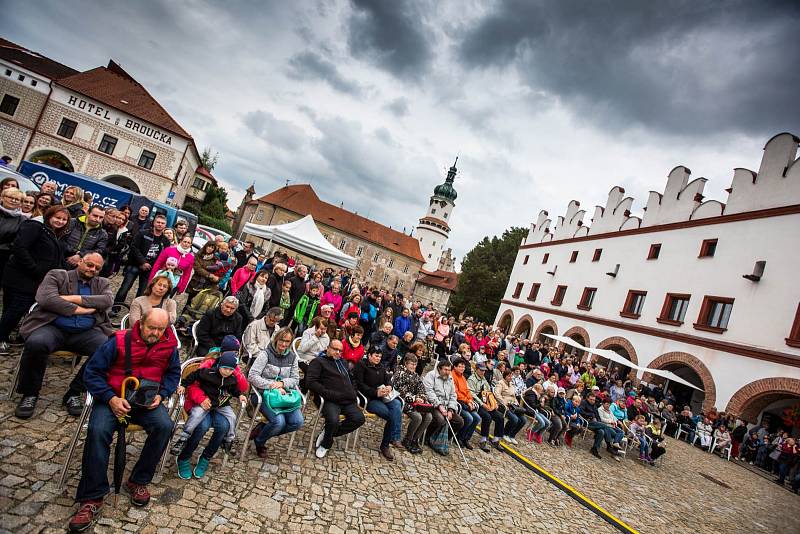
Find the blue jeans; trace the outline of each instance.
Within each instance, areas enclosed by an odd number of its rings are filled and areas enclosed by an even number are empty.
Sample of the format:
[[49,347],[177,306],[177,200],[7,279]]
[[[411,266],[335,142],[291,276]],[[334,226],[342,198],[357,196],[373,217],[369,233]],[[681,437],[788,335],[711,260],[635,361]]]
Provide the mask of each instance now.
[[536,424],[532,426],[531,430],[535,433],[541,434],[546,430],[550,423],[549,419],[540,413],[536,412],[532,415],[536,421]]
[[400,399],[395,399],[387,403],[380,399],[373,399],[368,402],[366,408],[368,412],[372,413],[385,420],[386,422],[381,443],[381,448],[385,448],[393,441],[399,441],[401,437],[402,427],[402,405]]
[[526,422],[523,415],[517,415],[512,409],[506,410],[506,416],[507,420],[505,424],[505,435],[511,438],[515,438],[516,434],[522,429]]
[[[112,441],[118,427],[117,420],[108,404],[96,401],[93,405],[83,452],[82,467],[82,474],[75,497],[78,502],[103,498],[109,491],[109,484],[107,474]],[[128,480],[133,483],[145,485],[151,482],[163,453],[169,443],[173,428],[173,424],[165,407],[161,405],[152,410],[132,408],[130,423],[142,426],[147,436],[139,458],[132,470]]]
[[597,449],[601,446],[604,438],[609,445],[612,443],[611,438],[610,428],[604,423],[597,421],[593,421],[588,423],[588,429],[594,432],[594,441],[593,448]]
[[466,404],[459,403],[462,408],[461,414],[460,414],[464,421],[464,425],[463,427],[456,437],[460,442],[468,442],[471,438],[477,425],[482,421],[477,411],[471,411],[468,409]]
[[261,447],[271,438],[296,431],[302,427],[304,423],[304,419],[300,408],[290,412],[284,413],[276,413],[269,408],[263,401],[260,408],[261,413],[267,418],[268,423],[264,425],[257,437],[254,440],[256,446]]
[[195,428],[182,450],[177,459],[181,461],[190,459],[204,436],[211,427],[215,430],[208,443],[201,453],[201,457],[211,460],[224,440],[230,429],[228,419],[221,413],[211,409]]
[[123,280],[115,296],[114,301],[116,303],[124,303],[128,293],[132,287],[134,282],[138,279],[139,283],[137,290],[136,297],[141,296],[146,288],[151,270],[145,271],[140,271],[138,267],[130,265],[125,268],[125,272]]

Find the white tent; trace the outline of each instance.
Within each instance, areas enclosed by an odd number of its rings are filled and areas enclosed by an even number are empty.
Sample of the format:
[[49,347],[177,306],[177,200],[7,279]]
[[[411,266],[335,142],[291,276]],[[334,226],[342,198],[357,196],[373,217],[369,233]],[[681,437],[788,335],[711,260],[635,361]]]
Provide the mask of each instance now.
[[586,351],[587,349],[586,347],[571,338],[563,336],[547,334],[542,334],[547,337],[581,350]]
[[585,350],[589,353],[594,354],[632,369],[639,370],[646,369],[634,364],[628,359],[614,351],[606,349],[586,348]]
[[654,369],[648,368],[642,368],[646,371],[654,375],[660,376],[667,379],[690,387],[699,391],[704,391],[703,389],[689,382],[672,372],[667,370]]
[[356,267],[356,259],[339,250],[326,240],[317,227],[310,214],[296,221],[280,225],[258,225],[250,223],[245,224],[243,232],[249,235],[260,237],[269,241],[279,243],[295,251],[331,264],[351,269]]

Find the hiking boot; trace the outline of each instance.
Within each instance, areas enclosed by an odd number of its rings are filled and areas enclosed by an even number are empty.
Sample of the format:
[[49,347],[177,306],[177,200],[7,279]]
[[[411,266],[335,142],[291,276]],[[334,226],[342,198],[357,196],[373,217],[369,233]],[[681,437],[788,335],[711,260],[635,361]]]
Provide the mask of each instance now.
[[383,457],[389,461],[393,461],[394,459],[394,455],[392,452],[391,448],[387,445],[388,446],[380,447],[380,451]]
[[63,404],[66,408],[68,414],[72,416],[80,416],[83,410],[84,404],[82,398],[78,395],[74,395],[69,397],[64,400]]
[[99,515],[103,505],[103,499],[98,499],[96,500],[91,500],[80,503],[80,507],[77,512],[73,515],[68,525],[69,532],[82,532],[89,528]]
[[29,419],[33,414],[35,410],[36,404],[38,400],[38,396],[23,396],[19,402],[15,410],[15,417],[22,419]]
[[179,477],[182,479],[187,480],[192,478],[192,469],[190,459],[183,460],[177,459],[176,460]]
[[125,488],[130,495],[132,504],[139,507],[146,506],[150,500],[150,494],[146,485],[138,484],[129,481],[125,483]]
[[479,446],[482,451],[488,453],[490,452],[490,448],[489,445],[488,440],[482,440]]
[[201,456],[198,460],[197,464],[194,469],[193,473],[195,478],[199,479],[203,478],[208,468],[209,464],[209,460],[205,457]]
[[599,452],[597,448],[593,447],[592,447],[590,451],[592,455],[599,459],[603,458],[602,457]]
[[8,342],[0,342],[0,355],[6,355],[10,354],[10,351]]
[[462,441],[460,442],[462,446],[462,447],[468,450],[474,450],[474,446],[468,441]]
[[180,454],[184,447],[188,439],[188,436],[180,435],[176,440],[170,450],[170,454],[176,456]]

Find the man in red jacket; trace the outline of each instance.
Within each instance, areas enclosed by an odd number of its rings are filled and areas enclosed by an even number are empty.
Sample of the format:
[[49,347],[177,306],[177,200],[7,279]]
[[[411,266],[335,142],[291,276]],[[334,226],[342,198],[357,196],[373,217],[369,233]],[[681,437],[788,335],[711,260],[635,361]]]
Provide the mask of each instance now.
[[[83,453],[82,474],[75,498],[81,506],[68,525],[71,532],[80,532],[88,528],[97,517],[103,505],[103,500],[109,489],[107,474],[111,443],[117,429],[119,417],[128,416],[130,423],[142,426],[148,435],[140,456],[124,486],[130,495],[132,504],[142,507],[149,503],[150,495],[147,489],[162,455],[169,443],[173,425],[166,408],[162,403],[174,393],[179,383],[181,371],[176,339],[169,325],[169,315],[162,309],[154,308],[130,329],[117,332],[95,352],[87,364],[84,374],[84,383],[94,399]],[[155,382],[159,387],[145,406],[133,405],[121,395],[121,384],[127,376]]]

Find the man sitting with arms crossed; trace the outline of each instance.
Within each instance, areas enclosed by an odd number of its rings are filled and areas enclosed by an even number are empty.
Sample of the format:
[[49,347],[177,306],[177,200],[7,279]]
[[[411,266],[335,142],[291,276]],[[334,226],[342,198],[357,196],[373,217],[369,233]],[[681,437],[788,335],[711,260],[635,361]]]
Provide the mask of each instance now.
[[[97,253],[87,253],[78,263],[76,269],[67,271],[58,269],[48,272],[36,292],[37,307],[25,318],[20,327],[20,333],[25,340],[20,365],[18,391],[22,396],[15,411],[15,417],[27,419],[33,416],[50,354],[58,350],[70,350],[83,354],[93,354],[108,338],[114,330],[109,321],[107,311],[114,304],[109,279],[97,276],[103,265],[103,257]],[[75,416],[80,415],[82,408],[81,394],[85,389],[81,379],[85,362],[72,381],[63,401],[69,414]]]
[[[341,341],[332,339],[325,353],[314,359],[310,362],[305,375],[305,384],[308,390],[325,400],[322,412],[325,422],[325,428],[319,435],[316,441],[316,453],[317,458],[323,458],[331,447],[335,437],[342,436],[354,431],[365,423],[365,417],[356,403],[357,396],[354,384],[350,377],[347,365],[342,359],[343,346]],[[346,418],[341,423],[339,419],[341,413]]]
[[[142,426],[148,437],[124,487],[130,494],[132,504],[141,507],[149,504],[150,496],[146,486],[151,482],[160,459],[170,440],[173,426],[167,410],[161,403],[174,393],[179,383],[181,372],[176,339],[169,326],[169,315],[165,310],[156,308],[146,313],[131,329],[119,331],[96,351],[87,364],[84,377],[87,388],[94,398],[82,459],[82,474],[76,495],[80,507],[69,523],[70,532],[80,532],[88,528],[97,517],[103,505],[103,499],[110,489],[107,474],[111,443],[118,426],[117,417],[128,415],[130,423]],[[128,400],[120,397],[122,381],[129,375],[126,366],[131,370],[130,375],[159,384],[157,392],[146,406],[131,405]],[[129,362],[126,357],[128,342],[130,346]]]

